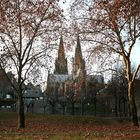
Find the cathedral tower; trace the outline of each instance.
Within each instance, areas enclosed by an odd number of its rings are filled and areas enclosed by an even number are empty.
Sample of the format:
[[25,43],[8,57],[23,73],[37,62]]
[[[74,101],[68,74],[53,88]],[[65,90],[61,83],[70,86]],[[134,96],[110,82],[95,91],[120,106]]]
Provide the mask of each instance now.
[[58,57],[55,62],[55,69],[54,74],[68,74],[67,63],[67,59],[65,57],[65,51],[64,50],[63,39],[61,35],[60,41],[58,53]]
[[80,42],[79,35],[77,38],[77,45],[75,49],[75,56],[73,62],[73,79],[76,79],[78,77],[85,78],[86,74],[85,66],[85,62],[82,56],[82,54]]
[[75,57],[73,61],[73,79],[75,87],[75,90],[74,88],[76,96],[80,98],[85,96],[86,94],[86,89],[85,84],[86,86],[85,82],[86,84],[86,73],[85,66],[85,62],[82,56],[82,54],[80,42],[79,35],[77,38],[77,45],[75,49]]

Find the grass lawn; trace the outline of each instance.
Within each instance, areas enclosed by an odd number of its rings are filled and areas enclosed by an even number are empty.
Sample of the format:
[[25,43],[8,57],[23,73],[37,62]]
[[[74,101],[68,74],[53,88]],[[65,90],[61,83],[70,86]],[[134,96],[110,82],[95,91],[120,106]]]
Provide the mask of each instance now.
[[26,128],[24,129],[17,129],[17,115],[16,113],[12,113],[0,112],[0,140],[140,140],[140,127],[133,127],[129,121],[128,120],[111,118],[96,118],[92,116],[60,116],[40,115],[36,115],[26,114]]

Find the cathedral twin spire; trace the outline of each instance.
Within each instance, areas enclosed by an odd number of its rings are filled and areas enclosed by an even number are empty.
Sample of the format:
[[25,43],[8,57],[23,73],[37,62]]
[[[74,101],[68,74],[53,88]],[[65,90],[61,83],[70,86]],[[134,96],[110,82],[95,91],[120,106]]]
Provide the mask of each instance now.
[[80,43],[79,34],[77,37],[77,45],[75,49],[75,57],[73,63],[73,71],[72,76],[73,74],[73,79],[76,79],[78,77],[83,78],[81,79],[85,78],[86,74],[85,67],[85,62],[82,56],[81,44]]
[[68,74],[67,61],[67,59],[65,57],[65,52],[63,43],[63,39],[61,35],[60,42],[58,52],[58,58],[56,60],[55,65],[55,69],[54,74]]
[[[68,74],[67,59],[65,57],[65,52],[63,43],[63,39],[61,35],[60,42],[58,52],[58,58],[56,60],[55,65],[55,69],[54,74]],[[83,69],[84,72],[85,68],[85,61],[83,60],[81,48],[79,36],[78,34],[77,39],[77,45],[75,49],[75,56],[73,64],[73,73],[74,71],[73,75],[75,72],[76,74],[79,69]]]
[[61,35],[60,41],[58,53],[58,59],[65,59],[65,52],[63,43],[63,39]]
[[78,61],[80,63],[79,61],[82,61],[82,57],[83,59],[82,54],[80,42],[79,35],[77,37],[77,47],[75,49],[75,61]]

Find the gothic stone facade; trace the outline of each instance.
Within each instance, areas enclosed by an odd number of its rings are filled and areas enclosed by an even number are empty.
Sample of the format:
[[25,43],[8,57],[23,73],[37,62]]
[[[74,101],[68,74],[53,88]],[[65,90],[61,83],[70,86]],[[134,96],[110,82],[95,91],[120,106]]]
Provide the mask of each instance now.
[[55,62],[55,69],[53,74],[48,73],[47,90],[47,95],[53,97],[58,98],[64,96],[66,97],[71,96],[78,98],[85,97],[92,93],[92,86],[90,87],[89,88],[88,83],[95,83],[95,80],[92,79],[96,79],[96,81],[102,84],[103,84],[104,81],[102,76],[98,76],[88,75],[86,73],[85,61],[83,58],[82,53],[79,36],[77,38],[77,45],[75,49],[75,56],[73,60],[73,67],[72,74],[68,74],[68,71],[67,60],[65,56],[65,52],[63,43],[63,39],[61,36],[58,52],[58,56]]

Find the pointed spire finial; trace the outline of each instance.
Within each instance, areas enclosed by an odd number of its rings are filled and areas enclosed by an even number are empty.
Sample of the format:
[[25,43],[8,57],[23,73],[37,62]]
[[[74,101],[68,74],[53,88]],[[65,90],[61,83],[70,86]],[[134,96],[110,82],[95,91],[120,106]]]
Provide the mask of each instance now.
[[60,44],[64,43],[63,42],[63,38],[62,33],[60,39]]
[[80,41],[79,34],[77,34],[77,45],[75,51],[75,59],[83,60],[82,59],[82,54]]
[[59,47],[58,54],[58,58],[62,58],[65,59],[65,53],[64,55],[65,52],[64,51],[63,38],[61,34]]
[[56,59],[55,66],[55,72],[53,73],[58,74],[67,74],[68,73],[67,66],[67,59],[65,57],[65,52],[63,42],[63,38],[61,34],[60,41],[60,42],[58,50],[58,58]]

